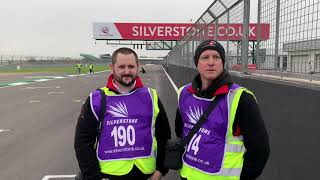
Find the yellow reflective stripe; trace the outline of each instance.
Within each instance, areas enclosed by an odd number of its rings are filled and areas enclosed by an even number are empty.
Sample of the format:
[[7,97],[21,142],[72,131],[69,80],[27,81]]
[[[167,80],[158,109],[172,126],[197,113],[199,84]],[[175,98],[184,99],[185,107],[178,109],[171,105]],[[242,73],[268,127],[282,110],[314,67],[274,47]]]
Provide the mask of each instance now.
[[157,154],[157,141],[156,141],[154,129],[155,129],[155,124],[157,117],[159,113],[158,100],[158,96],[156,90],[151,88],[148,88],[148,90],[152,100],[153,109],[152,130],[153,139],[152,150],[152,155],[150,158],[146,158],[138,159],[134,160],[134,163],[138,168],[140,170],[145,174],[150,174],[154,172],[156,168],[156,158],[155,158]]
[[229,138],[233,137],[233,125],[235,118],[236,111],[239,103],[240,97],[244,89],[244,88],[239,87],[241,88],[239,88],[235,90],[230,90],[230,92],[228,94],[228,106],[229,116],[228,129],[228,133],[227,137]]
[[179,100],[181,92],[184,88],[185,87],[188,85],[183,85],[185,86],[180,87],[177,93],[178,97],[178,102],[179,104]]
[[156,90],[151,88],[148,88],[151,96],[153,107],[152,127],[153,143],[152,148],[153,146],[153,152],[152,150],[153,154],[152,153],[153,157],[156,157],[157,153],[157,141],[155,137],[155,131],[154,133],[155,127],[155,125],[157,118],[158,115],[160,110],[159,111],[158,100],[158,96]]
[[127,174],[131,171],[134,164],[133,160],[128,160],[126,161],[122,160],[118,160],[120,161],[104,162],[99,161],[100,168],[102,173],[107,174],[114,175],[118,175],[118,176],[122,175]]
[[249,91],[251,90],[245,89],[243,90],[250,94],[255,98],[255,99],[257,103],[257,100],[254,94],[252,93],[254,92]]
[[151,158],[143,158],[131,160],[122,160],[104,161],[99,161],[100,168],[102,173],[106,174],[117,175],[123,175],[129,173],[132,169],[133,165],[135,165],[145,174],[150,174],[155,171],[156,167],[156,159],[153,157],[149,157]]
[[243,168],[222,168],[220,171],[220,172],[212,174],[205,173],[194,169],[185,164],[183,164],[183,167],[180,173],[181,176],[188,179],[189,180],[203,180],[201,179],[208,180],[227,180],[225,179],[232,180],[239,180],[242,169]]
[[158,116],[160,109],[159,111],[158,102],[158,96],[156,90],[151,88],[147,88],[149,89],[149,92],[151,96],[153,107],[153,124],[152,128],[154,129],[155,127],[156,117]]
[[243,158],[244,152],[225,152],[223,164],[223,168],[242,168],[243,164]]
[[101,90],[103,90],[106,95],[112,96],[117,95],[115,92],[111,91],[109,91],[109,88],[105,87],[101,88]]
[[243,145],[243,141],[231,141],[233,142],[229,142],[229,144]]
[[139,170],[145,174],[149,174],[153,173],[156,169],[156,158],[152,157],[154,158],[140,159],[136,159],[134,162],[134,163],[138,168]]
[[235,136],[237,137],[234,136],[232,137],[227,139],[227,143],[230,144],[244,145],[243,144],[243,136]]
[[228,129],[228,133],[227,137],[230,138],[233,136],[233,125],[235,118],[236,113],[240,99],[242,93],[245,91],[250,94],[256,99],[253,93],[249,90],[245,88],[241,87],[238,88],[234,90],[230,90],[229,94],[228,95],[228,102],[229,120]]

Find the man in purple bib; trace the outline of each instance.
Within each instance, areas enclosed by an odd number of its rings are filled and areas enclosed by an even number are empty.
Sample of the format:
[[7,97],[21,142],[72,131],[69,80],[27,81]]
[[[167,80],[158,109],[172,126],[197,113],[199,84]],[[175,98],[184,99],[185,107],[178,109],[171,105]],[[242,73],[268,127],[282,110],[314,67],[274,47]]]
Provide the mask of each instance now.
[[105,178],[113,180],[129,180],[133,179],[146,180],[149,178],[152,180],[158,180],[169,171],[163,165],[165,145],[171,134],[167,116],[163,106],[157,95],[156,90],[144,86],[138,75],[138,56],[132,49],[126,48],[120,48],[112,54],[112,63],[110,66],[112,73],[108,79],[107,86],[101,89],[105,93],[106,105],[101,134],[98,133],[98,121],[101,108],[101,93],[97,90],[91,93],[83,106],[78,121],[75,136],[74,147],[81,171],[83,180],[101,180]]
[[268,135],[255,98],[251,91],[234,83],[229,74],[224,68],[225,60],[225,52],[223,46],[218,42],[214,40],[206,40],[199,45],[195,52],[194,61],[199,74],[194,78],[193,82],[180,88],[178,97],[179,107],[177,111],[175,128],[177,137],[185,138],[198,121],[209,105],[219,97],[215,109],[208,116],[197,133],[195,133],[186,148],[182,158],[183,164],[180,173],[181,179],[186,180],[196,180],[200,179],[213,180],[252,180],[257,178],[261,173],[268,159],[270,150],[269,145]]

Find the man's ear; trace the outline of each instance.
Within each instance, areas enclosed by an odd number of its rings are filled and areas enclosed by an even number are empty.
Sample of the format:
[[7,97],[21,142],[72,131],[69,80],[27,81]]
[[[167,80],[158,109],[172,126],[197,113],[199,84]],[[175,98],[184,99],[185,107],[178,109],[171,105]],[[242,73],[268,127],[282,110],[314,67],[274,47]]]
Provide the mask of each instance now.
[[111,75],[113,72],[114,66],[111,62],[111,64],[109,64],[110,70]]

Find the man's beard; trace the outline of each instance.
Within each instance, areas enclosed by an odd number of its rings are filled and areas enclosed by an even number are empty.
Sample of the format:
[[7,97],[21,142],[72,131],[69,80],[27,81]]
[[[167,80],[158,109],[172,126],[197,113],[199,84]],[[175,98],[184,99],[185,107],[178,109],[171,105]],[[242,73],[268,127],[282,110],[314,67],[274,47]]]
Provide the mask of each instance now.
[[[136,79],[136,76],[132,75],[123,75],[120,77],[115,75],[115,80],[120,84],[126,87],[131,87],[134,83]],[[131,77],[131,81],[128,83],[122,80],[124,77]]]

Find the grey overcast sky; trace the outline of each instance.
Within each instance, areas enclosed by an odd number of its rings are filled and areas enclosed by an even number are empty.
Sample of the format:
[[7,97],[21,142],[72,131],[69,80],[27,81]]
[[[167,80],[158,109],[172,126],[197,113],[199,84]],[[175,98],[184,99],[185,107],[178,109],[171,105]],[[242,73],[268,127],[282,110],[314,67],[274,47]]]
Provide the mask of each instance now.
[[[209,6],[214,0],[120,0],[0,0],[0,55],[24,55],[47,56],[60,56],[79,57],[79,53],[86,53],[96,55],[107,53],[111,53],[117,47],[107,46],[101,41],[96,44],[92,38],[92,22],[127,22],[168,23],[189,23],[191,18],[195,22]],[[164,52],[153,52],[141,50],[137,50],[139,55],[154,56],[167,54]],[[251,2],[251,9],[256,9],[256,1]],[[253,23],[255,21],[254,12],[251,14]]]

